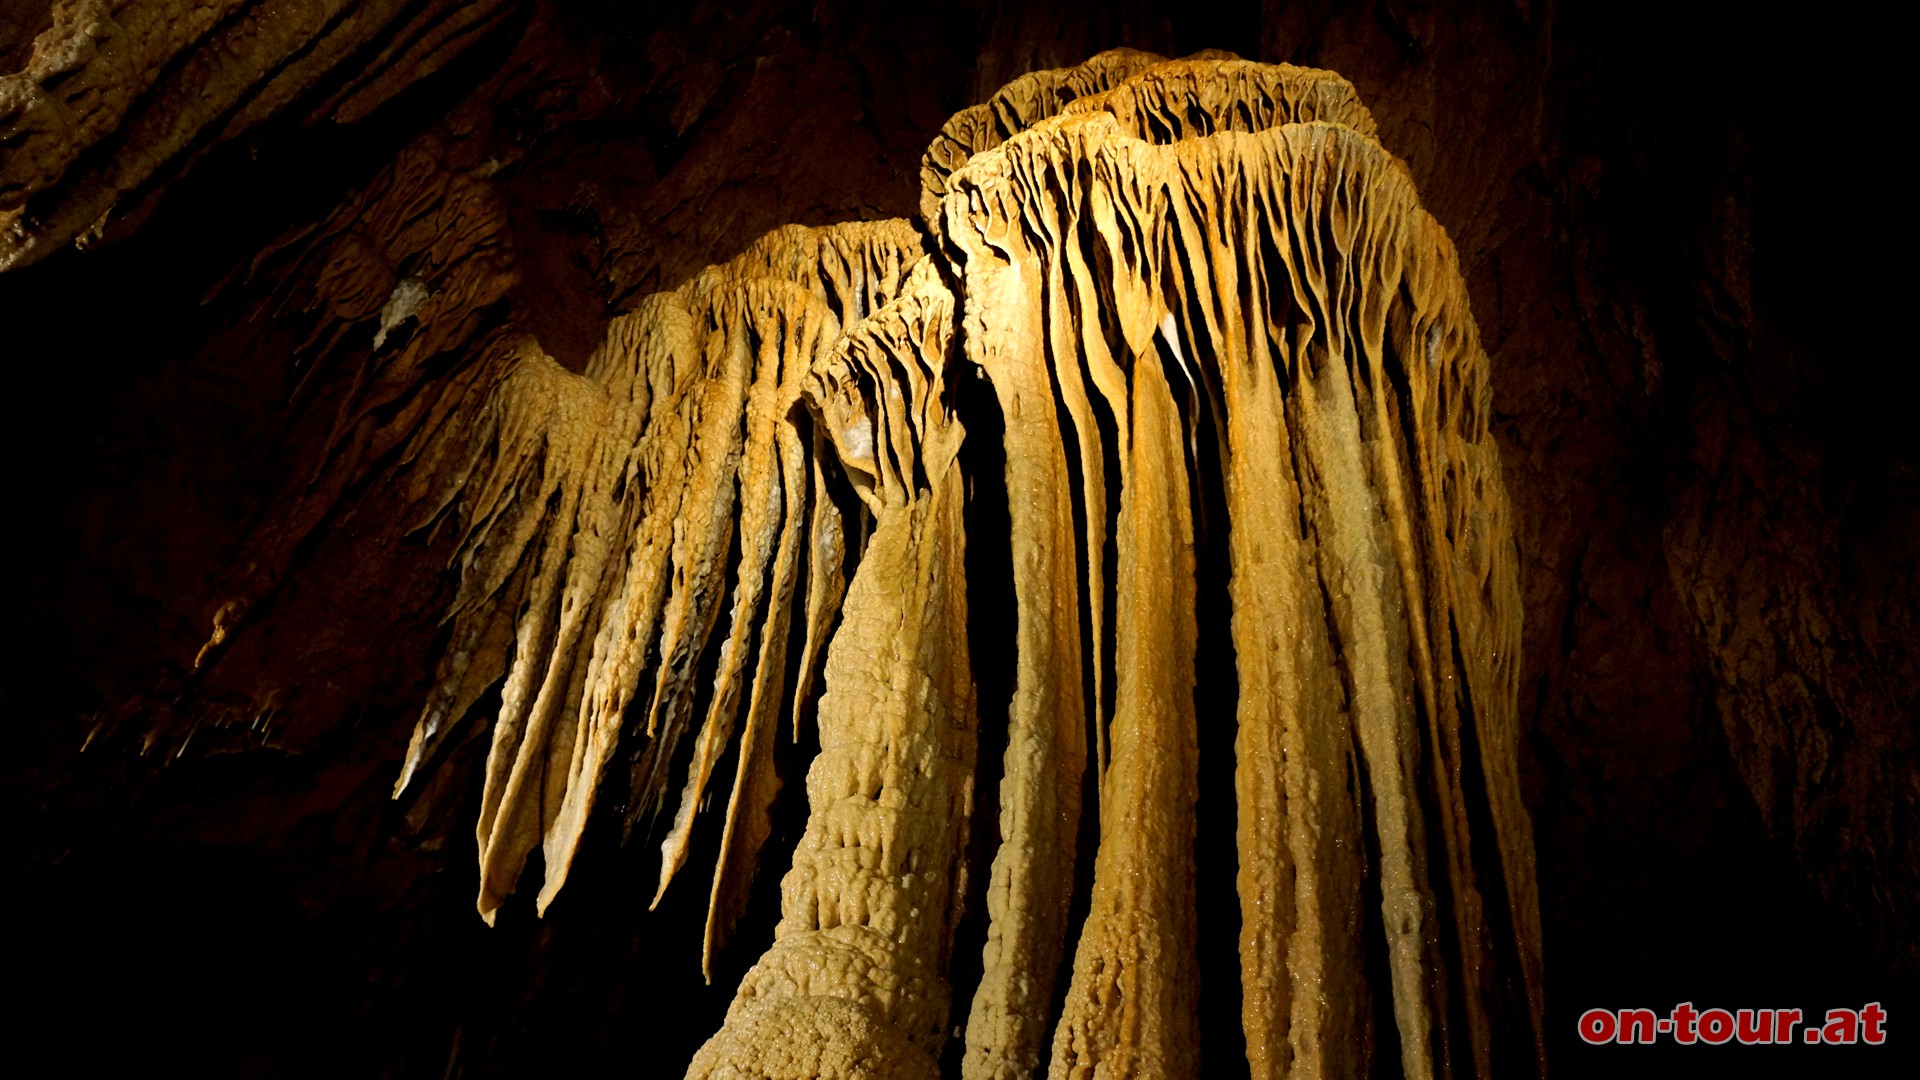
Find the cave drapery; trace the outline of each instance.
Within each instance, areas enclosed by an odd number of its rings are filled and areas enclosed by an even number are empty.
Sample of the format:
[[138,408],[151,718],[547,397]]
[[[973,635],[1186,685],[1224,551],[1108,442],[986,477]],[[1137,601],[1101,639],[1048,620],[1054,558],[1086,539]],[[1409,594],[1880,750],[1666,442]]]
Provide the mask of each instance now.
[[[1194,709],[1196,552],[1231,559],[1244,1022],[1255,1075],[1349,1075],[1368,1060],[1370,993],[1387,994],[1406,1075],[1491,1065],[1494,926],[1504,927],[1535,1003],[1540,966],[1531,843],[1515,765],[1516,562],[1487,417],[1485,365],[1452,252],[1345,81],[1327,72],[1206,57],[1175,62],[1124,51],[1022,79],[950,123],[926,157],[926,234],[906,222],[786,229],[616,321],[580,376],[519,340],[422,420],[398,472],[417,484],[421,529],[450,516],[461,533],[452,639],[397,791],[504,666],[478,829],[481,913],[490,921],[537,845],[544,850],[543,910],[562,885],[632,709],[634,805],[674,803],[658,891],[683,867],[694,817],[723,754],[738,753],[705,930],[707,955],[726,934],[767,829],[768,773],[789,648],[799,653],[796,707],[825,657],[808,826],[783,887],[781,927],[690,1075],[934,1076],[952,1007],[945,973],[962,896],[977,713],[967,653],[960,421],[945,386],[952,364],[972,363],[993,386],[1003,416],[1018,640],[983,975],[965,1022],[969,1076],[1191,1075],[1198,1064],[1192,874],[1197,725],[1229,722]],[[1062,1016],[1047,1015],[1067,926],[1080,784],[1092,757],[1100,843]],[[1377,875],[1389,986],[1367,985],[1360,879]],[[1474,864],[1462,770],[1474,771],[1500,859]],[[694,708],[696,666],[718,648],[704,715]],[[829,474],[858,496],[853,547]],[[1483,894],[1490,876],[1510,907],[1490,923]],[[1211,499],[1225,520],[1195,522]]]
[[[480,914],[489,924],[518,889],[543,913],[596,852],[586,837],[606,824],[660,841],[651,902],[700,890],[705,926],[689,925],[708,976],[742,920],[763,862],[784,867],[778,929],[689,1075],[936,1076],[943,1053],[968,1076],[1196,1075],[1202,984],[1228,983],[1252,1075],[1353,1075],[1383,1056],[1408,1076],[1491,1074],[1496,1059],[1545,1068],[1542,929],[1520,756],[1521,564],[1493,437],[1490,378],[1458,256],[1345,78],[1312,68],[1120,49],[1018,78],[945,123],[919,165],[919,218],[781,226],[682,283],[601,265],[616,316],[596,343],[498,322],[523,287],[510,217],[491,180],[517,163],[475,108],[454,109],[348,199],[260,250],[219,287],[265,298],[295,371],[281,441],[296,467],[214,573],[218,604],[187,679],[217,672],[231,649],[262,653],[254,623],[322,535],[348,520],[369,550],[406,544],[447,561],[437,662],[391,790],[407,822],[445,811],[472,780]],[[520,18],[510,2],[169,4],[53,4],[43,24],[1,25],[0,125],[0,271],[128,235],[201,159],[277,118],[360,124]],[[1700,506],[1682,498],[1668,556],[1694,618],[1714,632],[1744,779],[1798,837],[1825,795],[1773,768],[1793,688],[1742,675],[1752,637],[1710,581],[1727,556]],[[1230,782],[1237,971],[1206,967],[1196,953],[1202,767]],[[272,721],[272,698],[165,718],[93,716],[89,736],[148,725],[146,746]],[[810,741],[804,829],[781,836],[779,755]],[[1005,650],[979,650],[982,595],[1006,590]],[[1851,838],[1816,873],[1824,883],[1886,854]],[[451,765],[478,732],[486,759],[477,776]],[[1002,534],[969,530],[986,502]],[[1817,610],[1791,640],[1823,641]]]
[[[355,389],[328,439],[384,442],[384,453],[324,457],[333,472],[382,457],[411,531],[453,530],[459,582],[440,665],[394,789],[404,794],[489,687],[500,684],[477,826],[480,914],[489,922],[540,849],[543,911],[563,886],[622,741],[638,746],[624,803],[635,817],[671,808],[655,903],[685,865],[693,823],[727,754],[735,759],[705,927],[706,956],[730,933],[770,826],[772,745],[785,721],[816,723],[821,748],[808,773],[809,822],[785,878],[778,933],[689,1076],[931,1076],[958,1011],[968,1076],[1194,1075],[1198,1066],[1194,886],[1198,725],[1234,724],[1242,1006],[1249,1063],[1258,1077],[1365,1072],[1379,994],[1406,1076],[1488,1071],[1503,988],[1528,1003],[1502,1036],[1540,1040],[1540,956],[1531,839],[1516,766],[1517,561],[1488,420],[1486,367],[1453,251],[1347,82],[1328,72],[1206,54],[1179,61],[1124,49],[1022,78],[947,123],[922,164],[924,220],[786,228],[616,320],[578,375],[523,336],[499,339],[460,375],[371,426],[362,422],[408,378],[416,342],[385,344],[410,319],[428,334],[452,288],[408,279],[386,296],[358,295],[348,232],[309,302],[379,315],[377,375]],[[21,81],[16,190],[64,179],[44,218],[15,213],[7,259],[28,260],[140,182],[139,163],[178,149],[124,117],[132,87],[82,64],[68,124],[47,123],[46,79]],[[970,822],[979,712],[967,650],[964,502],[979,479],[1008,499],[1018,644],[996,823]],[[1196,560],[1226,560],[1237,707],[1196,709]],[[970,1006],[955,1007],[946,972],[965,893],[967,830],[997,825],[983,971]],[[963,364],[990,382],[1004,420],[1004,478],[963,475],[964,424],[948,385]],[[1069,925],[1083,772],[1091,767],[1099,841],[1083,923]],[[64,175],[100,127],[129,126],[109,176]],[[243,572],[196,664],[216,658],[252,604]],[[250,539],[249,567],[286,561],[299,533],[274,526]],[[123,21],[121,48],[153,45],[165,32]],[[1476,860],[1468,818],[1494,833]],[[1064,1011],[1048,1015],[1063,958]]]

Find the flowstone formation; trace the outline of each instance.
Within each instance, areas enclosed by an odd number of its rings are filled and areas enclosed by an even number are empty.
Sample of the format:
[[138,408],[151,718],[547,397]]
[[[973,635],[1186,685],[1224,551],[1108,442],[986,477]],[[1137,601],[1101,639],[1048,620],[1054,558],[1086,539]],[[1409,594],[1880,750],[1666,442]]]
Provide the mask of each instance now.
[[[343,216],[297,294],[327,334],[377,316],[376,358],[340,407],[320,467],[281,524],[254,535],[202,659],[218,656],[326,501],[380,478],[416,534],[452,533],[458,583],[446,648],[394,788],[397,797],[439,769],[449,737],[499,687],[477,823],[478,911],[490,923],[540,853],[540,911],[563,889],[595,814],[664,821],[656,902],[687,869],[703,812],[720,819],[703,942],[708,967],[738,923],[773,823],[775,742],[813,724],[820,744],[805,781],[809,816],[780,889],[782,922],[688,1077],[930,1079],[956,1036],[966,1078],[1198,1077],[1200,983],[1234,978],[1253,1077],[1358,1077],[1394,1060],[1408,1078],[1493,1074],[1496,1063],[1542,1061],[1540,931],[1530,828],[1517,783],[1518,563],[1490,422],[1488,372],[1454,251],[1348,82],[1329,72],[1207,54],[1179,61],[1121,49],[1072,69],[1027,75],[947,123],[922,162],[922,220],[784,228],[618,318],[578,374],[526,335],[496,336],[432,395],[398,393],[506,287],[479,242],[393,286],[362,266],[398,264]],[[372,4],[327,22],[327,4],[294,5],[317,27],[255,73],[224,66],[195,126],[151,133],[129,109],[157,109],[204,52],[205,28],[142,21],[138,0],[116,8],[117,37],[62,29],[106,7],[63,7],[47,41],[91,41],[97,55],[36,50],[34,78],[0,84],[0,172],[0,269],[75,237],[199,143],[275,107],[279,86],[400,17]],[[1239,970],[1202,970],[1195,853],[1203,734],[1232,725]],[[969,650],[969,600],[968,507],[991,500],[1005,514],[1014,618],[1010,700],[982,700]],[[488,166],[449,156],[394,172],[359,215],[438,213],[423,235],[493,236],[499,216],[472,179]],[[987,929],[977,984],[953,985],[956,931],[970,897],[984,898]],[[1231,645],[1233,686],[1204,686],[1197,651],[1209,634]],[[983,745],[1003,749],[991,818],[973,819]],[[1002,432],[997,475],[968,471],[969,427]],[[386,92],[375,75],[330,95],[322,109],[354,111]],[[483,3],[426,5],[438,27],[495,17]],[[384,47],[431,63],[434,42],[387,29]],[[225,35],[246,34],[258,11],[210,6]],[[109,78],[114,65],[155,74],[148,90]],[[1223,603],[1205,599],[1209,567],[1222,567]],[[1088,867],[1076,838],[1099,838]],[[88,153],[110,131],[119,151]]]
[[[784,721],[817,723],[821,749],[806,780],[810,818],[782,887],[782,923],[689,1077],[933,1077],[949,1030],[964,1026],[966,1077],[1198,1076],[1195,844],[1199,727],[1235,724],[1241,1000],[1248,1058],[1255,1077],[1360,1075],[1386,1044],[1408,1077],[1491,1072],[1496,1041],[1538,1039],[1540,966],[1531,838],[1516,783],[1517,564],[1489,421],[1486,367],[1452,248],[1345,80],[1321,70],[1123,52],[1023,78],[947,125],[923,165],[925,221],[786,229],[616,321],[583,375],[568,374],[529,342],[497,351],[406,457],[425,525],[447,517],[462,531],[452,643],[399,782],[405,788],[445,731],[505,670],[478,830],[481,913],[490,920],[536,847],[544,848],[543,908],[562,886],[621,739],[640,744],[628,805],[671,807],[659,889],[685,867],[692,824],[726,755],[736,755],[705,934],[708,959],[730,929],[769,826],[772,746]],[[964,508],[969,486],[1009,512],[1018,664],[1012,702],[976,702],[968,654]],[[1237,711],[1196,708],[1197,566],[1227,559]],[[983,975],[966,1003],[947,982],[972,827],[993,834]],[[991,384],[1004,426],[1005,476],[963,476],[954,381],[966,368]],[[1007,728],[997,821],[969,822],[981,710]],[[1083,771],[1094,769],[1099,839],[1087,916],[1070,926]],[[712,652],[711,690],[696,695],[700,659]]]

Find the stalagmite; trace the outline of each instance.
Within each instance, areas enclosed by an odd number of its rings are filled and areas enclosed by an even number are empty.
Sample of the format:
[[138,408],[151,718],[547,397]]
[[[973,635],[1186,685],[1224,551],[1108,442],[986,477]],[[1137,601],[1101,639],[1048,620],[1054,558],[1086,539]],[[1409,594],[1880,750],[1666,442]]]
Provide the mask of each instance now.
[[[573,524],[570,545],[492,508],[486,532],[506,536],[482,579],[525,595],[484,808],[485,908],[505,893],[536,836],[547,836],[550,901],[577,846],[586,808],[643,668],[654,670],[637,796],[661,798],[694,700],[691,674],[727,606],[710,692],[663,857],[662,891],[680,865],[709,777],[740,735],[707,933],[707,961],[736,915],[766,821],[774,708],[788,695],[799,718],[817,653],[828,656],[808,831],[784,886],[782,927],[691,1075],[931,1075],[950,1009],[944,968],[960,903],[974,713],[963,642],[958,422],[942,385],[955,349],[993,385],[1004,425],[1005,477],[1010,522],[1017,661],[986,902],[988,939],[965,1025],[965,1075],[1094,1077],[1199,1075],[1193,852],[1199,728],[1229,719],[1195,712],[1195,559],[1225,557],[1238,682],[1235,734],[1241,1003],[1250,1065],[1258,1077],[1349,1075],[1370,1067],[1374,995],[1384,995],[1407,1077],[1490,1069],[1495,961],[1479,881],[1499,877],[1538,1039],[1538,965],[1528,840],[1513,773],[1514,566],[1487,425],[1485,372],[1452,252],[1347,83],[1328,72],[1219,59],[1165,61],[1123,52],[1074,73],[1037,74],[948,126],[922,170],[936,259],[920,262],[904,222],[865,228],[891,246],[853,261],[777,237],[616,324],[586,383],[618,352],[634,389],[603,398],[540,363],[489,391],[523,413],[474,505],[493,508],[509,490]],[[1100,841],[1061,1015],[1050,1014],[1067,945],[1083,770],[1094,757]],[[846,535],[832,486],[846,482],[872,524],[829,643]],[[1467,830],[1465,769],[1478,767],[1499,859],[1476,864]],[[561,747],[576,765],[540,796],[513,770]],[[576,434],[531,435],[559,423],[607,433],[608,447],[640,446],[627,466]],[[499,623],[466,613],[455,637],[479,652]],[[625,573],[595,539],[610,529],[628,534]],[[799,635],[799,688],[782,687],[789,634]],[[593,717],[575,734],[546,730],[570,707]],[[719,595],[728,545],[739,549],[730,605]],[[471,679],[450,675],[436,702],[469,696]],[[1219,526],[1198,515],[1207,497],[1226,507]],[[1380,956],[1385,985],[1369,984],[1368,953]],[[618,513],[607,499],[631,475]]]
[[[243,542],[197,668],[212,665],[321,519],[366,483],[390,483],[410,530],[445,538],[458,580],[439,663],[393,789],[397,798],[439,767],[468,715],[498,686],[476,827],[480,916],[493,922],[539,849],[544,914],[582,858],[597,807],[624,806],[628,831],[661,840],[656,906],[713,827],[719,836],[702,949],[707,974],[745,910],[762,848],[775,833],[776,747],[816,724],[805,828],[780,887],[781,923],[689,1077],[931,1078],[956,1033],[962,1075],[981,1080],[1202,1076],[1200,986],[1239,977],[1240,1023],[1255,1078],[1489,1075],[1504,1038],[1540,1055],[1542,963],[1530,828],[1517,781],[1519,596],[1512,526],[1491,434],[1489,376],[1453,248],[1347,81],[1319,69],[1116,50],[1076,68],[1027,75],[949,121],[922,159],[922,220],[786,227],[616,317],[579,374],[481,313],[512,288],[506,219],[477,158],[441,162],[459,131],[430,131],[351,206],[309,229],[281,288],[324,355],[352,333],[371,341],[283,515]],[[211,4],[169,23],[132,1],[62,7],[23,72],[0,80],[0,270],[82,234],[215,141],[279,111],[352,50],[374,61],[327,87],[319,114],[359,116],[499,14],[495,3],[379,3]],[[1199,861],[1200,786],[1231,723],[1238,972],[1203,967]],[[977,701],[971,643],[1003,633],[1015,659],[999,700]],[[978,983],[951,984],[956,936],[968,904],[985,907]],[[969,513],[1003,503],[1010,535],[994,538],[968,578]],[[980,471],[961,450],[974,417],[999,428],[1004,465]],[[999,780],[972,821],[979,750],[1005,737]],[[1232,686],[1204,686],[1198,648],[1231,642]],[[981,589],[1011,594],[1009,626],[981,626]]]
[[956,459],[962,432],[942,397],[953,300],[925,263],[900,301],[857,330],[811,386],[810,398],[876,521],[829,654],[819,717],[821,749],[807,777],[811,818],[782,887],[782,920],[772,947],[743,981],[722,1030],[696,1056],[687,1076],[852,1080],[937,1077],[950,997],[944,971],[965,882],[963,862],[975,734],[972,674],[967,660],[962,487]]

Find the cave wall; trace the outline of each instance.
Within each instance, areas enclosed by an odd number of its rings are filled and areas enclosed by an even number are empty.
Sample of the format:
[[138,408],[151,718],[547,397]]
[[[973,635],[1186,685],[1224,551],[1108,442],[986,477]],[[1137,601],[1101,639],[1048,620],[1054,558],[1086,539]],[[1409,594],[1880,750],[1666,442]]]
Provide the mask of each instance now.
[[[688,922],[688,896],[644,915],[653,869],[604,828],[546,921],[511,907],[491,932],[471,915],[466,829],[477,794],[477,743],[419,799],[386,799],[440,643],[446,541],[384,534],[379,440],[340,416],[359,379],[390,388],[376,422],[499,335],[525,331],[576,370],[612,316],[777,226],[913,215],[921,150],[947,116],[1017,74],[1123,44],[1175,55],[1205,47],[1332,68],[1352,79],[1460,253],[1493,371],[1499,435],[1524,558],[1523,769],[1538,842],[1554,1068],[1577,1075],[1610,1067],[1570,1037],[1579,1009],[1691,998],[1912,1000],[1920,891],[1913,626],[1917,484],[1905,390],[1875,257],[1900,248],[1901,217],[1882,212],[1876,78],[1862,18],[1775,22],[1730,6],[1676,16],[1654,5],[1340,3],[901,6],[770,2],[737,7],[519,4],[367,114],[341,120],[328,85],[173,171],[106,241],[0,275],[0,314],[24,422],[7,432],[17,475],[13,635],[0,704],[22,739],[4,762],[11,912],[28,927],[23,961],[48,987],[28,1019],[94,1011],[122,1033],[76,1053],[194,1061],[216,1071],[518,1074],[567,1062],[595,1072],[685,1060],[712,1029],[757,946],[732,949],[704,987],[696,946],[659,928]],[[410,275],[431,282],[439,308],[413,325],[400,362],[370,363],[382,303]],[[244,633],[199,671],[194,658],[235,591],[253,597]],[[0,58],[15,62],[33,5],[0,11]],[[762,896],[739,937],[770,934],[773,905]]]

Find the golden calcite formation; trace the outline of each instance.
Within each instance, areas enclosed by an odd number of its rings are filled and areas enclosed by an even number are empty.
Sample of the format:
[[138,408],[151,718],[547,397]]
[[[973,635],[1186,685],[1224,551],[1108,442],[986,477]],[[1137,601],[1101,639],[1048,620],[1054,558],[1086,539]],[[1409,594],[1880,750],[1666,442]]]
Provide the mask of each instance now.
[[826,662],[826,692],[819,703],[820,751],[807,776],[810,819],[782,886],[782,919],[773,945],[742,982],[724,1028],[697,1055],[687,1076],[934,1078],[947,1032],[950,993],[945,972],[965,884],[963,857],[976,743],[974,690],[966,646],[964,491],[957,456],[963,432],[946,399],[943,374],[951,334],[953,298],[924,261],[901,298],[853,331],[812,381],[808,397],[875,521]]
[[[1021,596],[1021,666],[1001,797],[1002,850],[995,858],[988,902],[995,906],[984,980],[974,1001],[968,1067],[976,1076],[1029,1076],[1037,1060],[1064,928],[1088,713],[1079,691],[1083,683],[1078,611],[1086,605],[1094,649],[1106,648],[1105,588],[1077,584],[1076,573],[1098,582],[1108,535],[1108,456],[1119,460],[1122,499],[1130,434],[1128,348],[1109,341],[1101,326],[1128,311],[1136,319],[1152,312],[1141,281],[1098,282],[1093,269],[1112,249],[1090,251],[1073,242],[1084,223],[1099,229],[1127,228],[1113,218],[1114,187],[1101,184],[1059,206],[1041,190],[1049,183],[1076,184],[1077,159],[1039,168],[1019,206],[1001,205],[977,222],[971,210],[950,221],[942,209],[929,214],[934,231],[960,230],[953,240],[964,252],[970,310],[978,313],[967,335],[970,353],[992,379],[1008,422],[1008,484],[1014,528],[1016,587]],[[1173,141],[1188,130],[1253,130],[1299,117],[1332,115],[1371,135],[1372,123],[1346,82],[1327,72],[1233,61],[1140,62],[1140,54],[1120,53],[1090,60],[1086,76],[1040,73],[1015,82],[989,102],[993,115],[1046,117],[1058,109],[1113,118],[1104,136]],[[941,208],[933,192],[1006,166],[1026,175],[1035,160],[1012,148],[942,178],[923,166],[924,205]],[[1076,538],[1063,428],[1050,406],[1058,393],[1073,430],[1085,538]],[[1105,784],[1108,707],[1103,663],[1091,664],[1097,757]],[[1138,74],[1111,90],[1066,98],[1052,86],[1086,87],[1115,69]],[[1101,420],[1112,426],[1116,446],[1102,448]],[[1096,420],[1088,383],[1102,399],[1106,416]],[[1041,252],[1024,238],[1035,228],[1043,238]],[[1128,289],[1103,306],[1096,294]],[[1038,294],[1016,282],[1046,282]],[[1085,568],[1076,571],[1075,547],[1084,552]],[[942,134],[950,142],[965,113]],[[986,199],[1009,197],[998,185]],[[1019,262],[1000,274],[995,262]],[[947,144],[937,139],[929,161]]]
[[[1240,1016],[1254,1077],[1369,1075],[1384,1044],[1408,1078],[1491,1073],[1496,1056],[1538,1058],[1542,965],[1530,828],[1517,783],[1518,566],[1490,419],[1488,372],[1453,248],[1346,80],[1328,72],[1209,55],[1174,61],[1125,50],[1019,80],[947,124],[922,163],[924,220],[785,228],[615,320],[581,374],[567,371],[524,334],[488,336],[442,391],[407,401],[404,425],[361,430],[425,346],[396,344],[342,405],[327,451],[387,440],[411,528],[457,531],[449,643],[394,791],[436,767],[449,732],[498,684],[479,821],[479,911],[490,922],[539,849],[542,912],[564,886],[597,803],[665,814],[658,892],[687,867],[704,805],[723,804],[705,934],[707,967],[744,909],[779,787],[772,756],[782,728],[814,718],[821,747],[807,774],[808,820],[782,884],[778,932],[687,1075],[775,1080],[932,1077],[958,1024],[969,1079],[1200,1076],[1196,838],[1203,735],[1232,725]],[[380,313],[375,353],[407,322],[436,342],[506,284],[481,261],[456,277],[398,281],[345,218],[322,227],[326,260],[304,300],[329,334]],[[0,207],[30,190],[84,218],[117,188],[62,172],[133,99],[100,98],[101,120],[36,123],[45,77],[0,88],[25,146],[0,168]],[[970,649],[967,509],[1004,499],[1014,616],[1011,701],[977,701]],[[465,191],[465,167],[404,169],[360,212],[436,204],[473,235],[492,235],[502,215]],[[1235,686],[1200,687],[1203,568],[1222,564]],[[968,406],[999,411],[1004,472],[969,473],[960,383],[991,386]],[[956,929],[967,902],[985,903],[986,936],[977,985],[951,985]],[[983,725],[1005,745],[992,820],[970,821]],[[301,534],[298,514],[285,540],[256,540],[245,572],[263,580]],[[155,55],[183,55],[191,27],[169,25],[126,38]],[[209,649],[243,616],[255,584],[238,586]],[[38,250],[17,219],[0,265]],[[603,799],[615,760],[632,762],[622,796]],[[1098,832],[1093,866],[1076,866],[1079,837]],[[987,838],[982,865],[968,865],[969,829]]]
[[[789,642],[803,683],[826,653],[808,826],[783,885],[779,931],[690,1077],[932,1077],[953,1016],[946,974],[965,883],[977,718],[967,652],[961,438],[947,375],[969,363],[993,386],[1004,426],[1005,476],[973,478],[1007,498],[1018,625],[982,977],[964,1014],[966,1077],[1199,1076],[1194,837],[1200,725],[1235,724],[1241,1002],[1254,1076],[1353,1076],[1370,1068],[1375,997],[1388,1000],[1403,1072],[1413,1078],[1491,1070],[1501,979],[1522,986],[1528,1015],[1499,1030],[1537,1040],[1540,978],[1531,842],[1515,771],[1516,564],[1489,419],[1487,372],[1453,250],[1344,79],[1297,67],[1115,53],[1075,70],[1028,76],[947,125],[923,168],[929,242],[907,222],[786,230],[617,321],[583,376],[569,375],[529,344],[501,348],[444,422],[426,424],[412,468],[428,517],[456,506],[465,536],[452,649],[400,780],[403,787],[445,728],[505,666],[480,823],[481,910],[490,918],[537,844],[545,847],[544,908],[562,884],[624,722],[646,741],[635,792],[657,802],[679,788],[659,888],[685,864],[693,820],[724,754],[739,744],[707,929],[708,958],[741,908],[773,794],[770,758],[785,688]],[[1196,709],[1196,559],[1227,558],[1238,706],[1234,717]],[[1099,844],[1085,924],[1068,926],[1083,773],[1096,768]],[[695,670],[715,638],[714,682],[697,717]],[[1063,1012],[1049,1015],[1071,942]],[[1476,862],[1470,819],[1493,831]]]
[[[1242,987],[1250,1059],[1257,1075],[1350,1075],[1362,1067],[1364,985],[1355,852],[1376,845],[1390,988],[1406,1075],[1431,1077],[1462,1039],[1481,1073],[1489,1067],[1490,940],[1466,833],[1460,726],[1474,725],[1514,925],[1532,930],[1530,842],[1513,775],[1512,662],[1519,629],[1511,541],[1488,424],[1486,373],[1450,244],[1418,204],[1404,170],[1355,124],[1290,123],[1245,134],[1249,110],[1218,109],[1219,120],[1168,93],[1143,110],[1144,87],[1207,86],[1208,82],[1139,75],[1112,111],[1092,99],[974,159],[949,179],[940,230],[957,253],[968,301],[965,348],[1004,392],[1010,461],[1052,463],[1051,476],[1014,494],[1066,486],[1057,396],[1078,438],[1089,553],[1101,547],[1103,469],[1118,465],[1115,704],[1094,714],[1112,749],[1102,769],[1101,837],[1089,923],[1081,932],[1065,1012],[1054,1032],[1050,1075],[1193,1075],[1196,1038],[1192,864],[1196,723],[1193,707],[1194,528],[1190,490],[1211,455],[1224,479],[1237,673]],[[1023,615],[1101,579],[1091,560],[1084,580],[1057,563],[1048,578],[1020,582]],[[1449,1031],[1440,939],[1450,932],[1463,958],[1464,1033]],[[1074,539],[1067,501],[1041,496],[1014,528]],[[1201,137],[1136,139],[1155,113],[1200,118]],[[1301,78],[1327,112],[1363,118],[1352,101]],[[1077,664],[1034,670],[1035,681],[1079,683]],[[1437,927],[1436,888],[1450,896],[1454,926]],[[1441,831],[1444,866],[1429,867],[1427,830]],[[1423,811],[1423,787],[1438,805],[1438,821]],[[1370,798],[1347,783],[1356,763]],[[1537,986],[1532,944],[1521,947]]]
[[[656,802],[667,795],[668,772],[683,737],[696,732],[692,760],[663,857],[662,891],[683,863],[694,813],[745,704],[744,743],[768,747],[782,695],[802,552],[809,553],[803,684],[838,604],[843,522],[828,493],[812,435],[795,424],[803,393],[844,333],[899,295],[919,254],[919,236],[903,222],[777,230],[736,259],[616,320],[582,375],[570,374],[523,338],[498,347],[463,395],[446,395],[407,453],[423,527],[456,506],[463,531],[452,640],[395,789],[399,793],[474,699],[506,669],[478,826],[481,914],[490,921],[536,846],[544,848],[543,910],[563,884],[630,706],[648,736],[636,786]],[[709,940],[738,912],[740,884],[723,871],[745,872],[767,833],[768,777],[737,769]],[[696,718],[694,670],[725,610],[729,615],[708,708]]]

